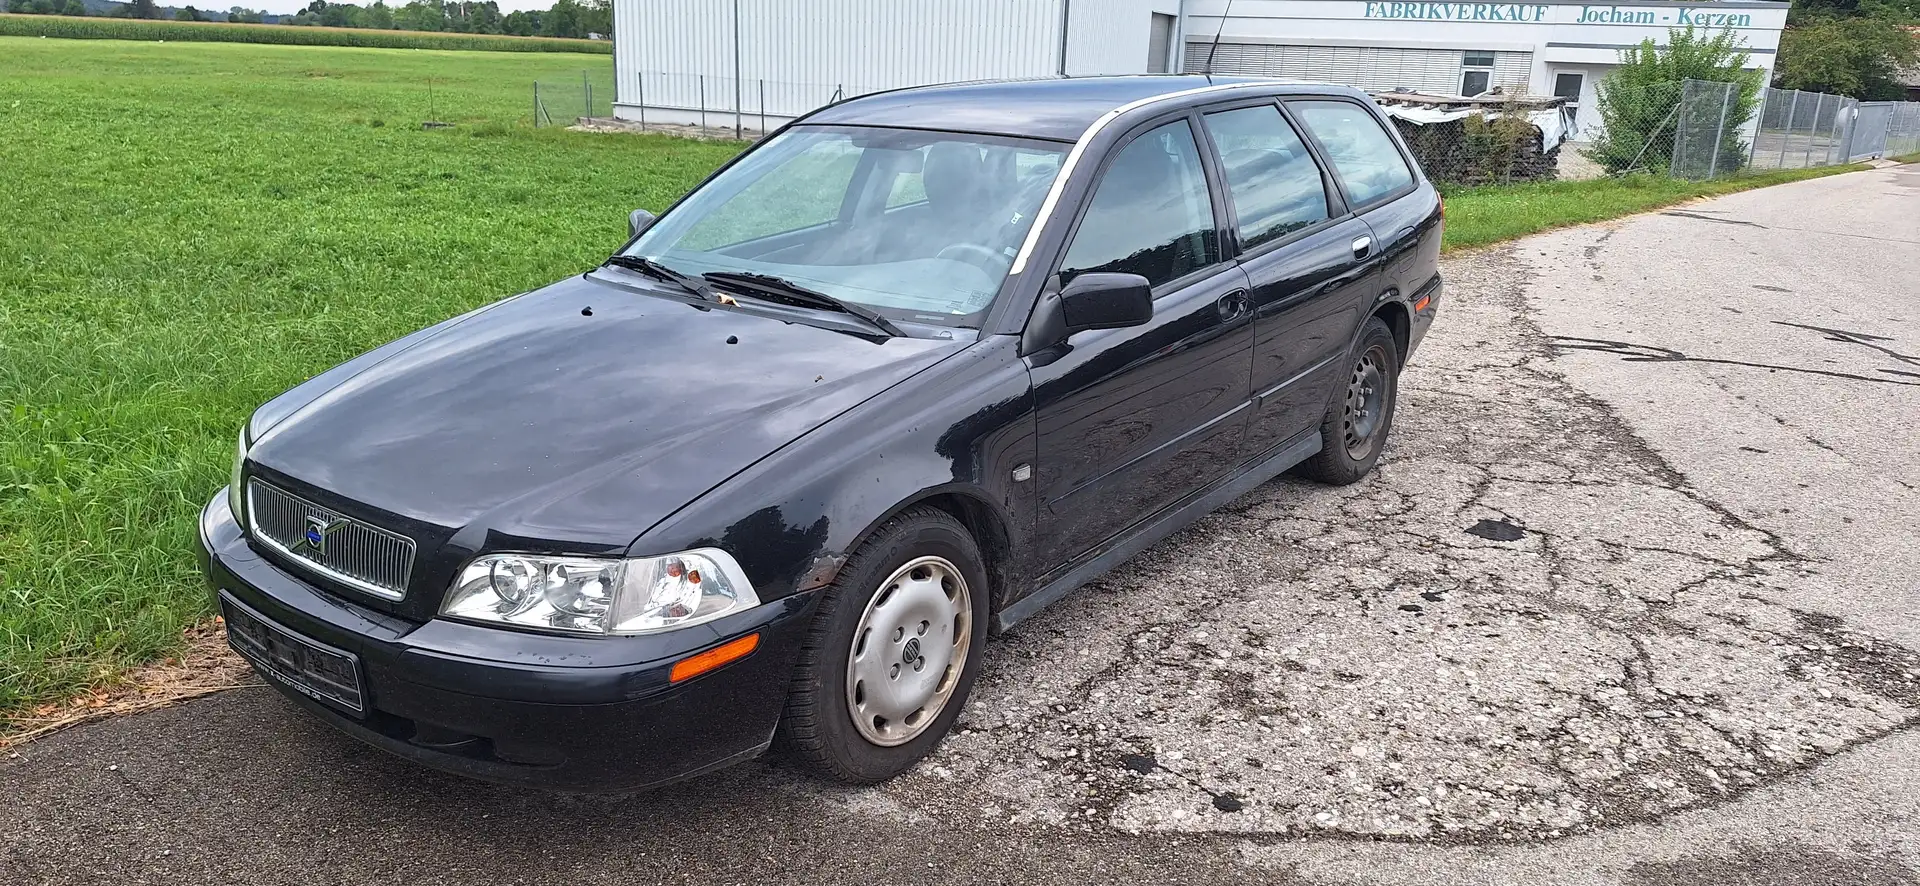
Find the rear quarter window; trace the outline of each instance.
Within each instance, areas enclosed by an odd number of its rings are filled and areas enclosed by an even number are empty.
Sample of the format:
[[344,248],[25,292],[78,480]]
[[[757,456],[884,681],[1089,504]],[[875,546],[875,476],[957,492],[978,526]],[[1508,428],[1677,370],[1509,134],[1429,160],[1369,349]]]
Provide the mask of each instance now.
[[1411,185],[1414,179],[1413,173],[1376,116],[1367,109],[1352,102],[1329,100],[1306,100],[1287,103],[1289,108],[1321,144],[1354,205],[1364,205]]

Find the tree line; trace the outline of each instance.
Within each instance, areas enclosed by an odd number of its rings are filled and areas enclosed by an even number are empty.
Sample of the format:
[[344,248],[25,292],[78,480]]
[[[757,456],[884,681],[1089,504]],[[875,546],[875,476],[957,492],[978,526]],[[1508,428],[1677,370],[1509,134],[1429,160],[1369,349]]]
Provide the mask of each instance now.
[[292,15],[275,15],[237,5],[223,12],[201,10],[191,5],[178,8],[160,6],[153,0],[134,0],[90,6],[83,0],[1,0],[7,12],[48,15],[102,15],[125,18],[210,21],[494,35],[561,37],[565,38],[610,37],[612,30],[612,14],[609,0],[556,0],[549,9],[502,13],[496,0],[451,2],[443,0],[413,0],[396,7],[377,0],[367,6],[312,0],[307,7]]
[[1920,80],[1920,0],[1794,0],[1778,54],[1774,86],[1844,95],[1865,101],[1904,99],[1907,87],[1902,81]]

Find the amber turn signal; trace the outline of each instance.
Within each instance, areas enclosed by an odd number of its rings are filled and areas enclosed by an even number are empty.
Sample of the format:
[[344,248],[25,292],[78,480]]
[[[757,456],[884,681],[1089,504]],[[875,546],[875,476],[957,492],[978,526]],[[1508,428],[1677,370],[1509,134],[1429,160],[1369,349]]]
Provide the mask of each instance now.
[[675,663],[670,670],[670,683],[679,683],[747,656],[757,649],[759,636],[755,633],[728,642]]

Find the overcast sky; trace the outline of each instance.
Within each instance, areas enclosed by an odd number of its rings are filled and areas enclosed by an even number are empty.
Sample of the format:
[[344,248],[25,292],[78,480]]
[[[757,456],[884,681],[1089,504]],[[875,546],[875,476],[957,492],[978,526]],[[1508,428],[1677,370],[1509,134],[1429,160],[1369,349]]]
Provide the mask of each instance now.
[[[257,0],[253,2],[229,0],[208,0],[194,5],[204,9],[225,11],[236,5],[277,14],[291,14],[307,7],[312,0]],[[497,0],[501,13],[532,9],[546,10],[552,6],[553,0]],[[188,5],[189,0],[160,0],[158,5],[183,6]],[[405,4],[406,0],[383,0],[390,8],[397,9]],[[374,0],[342,0],[364,6],[370,5]]]

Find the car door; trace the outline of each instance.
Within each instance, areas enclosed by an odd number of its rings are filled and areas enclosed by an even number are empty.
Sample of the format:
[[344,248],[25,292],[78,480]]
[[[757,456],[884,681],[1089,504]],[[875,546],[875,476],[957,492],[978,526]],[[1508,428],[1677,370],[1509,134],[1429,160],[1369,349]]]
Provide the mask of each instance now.
[[1243,455],[1256,459],[1320,425],[1354,331],[1376,290],[1371,228],[1357,216],[1346,211],[1342,196],[1276,99],[1209,107],[1201,117],[1228,198],[1229,238],[1249,279],[1253,317],[1252,412]]
[[1382,293],[1395,293],[1410,299],[1433,281],[1442,240],[1438,197],[1431,187],[1422,187],[1412,161],[1376,109],[1357,100],[1315,97],[1288,101],[1285,105],[1333,173],[1348,206],[1371,230],[1373,259],[1380,274],[1369,286],[1376,300]]
[[1035,554],[1050,571],[1088,553],[1135,524],[1235,470],[1249,408],[1252,329],[1244,274],[1222,255],[1216,194],[1189,114],[1145,124],[1111,153],[1069,236],[1055,270],[1057,286],[1079,273],[1099,271],[1141,274],[1153,285],[1154,316],[1147,325],[1077,333],[1065,343],[1028,356],[1036,400],[1037,482],[1041,514]]

